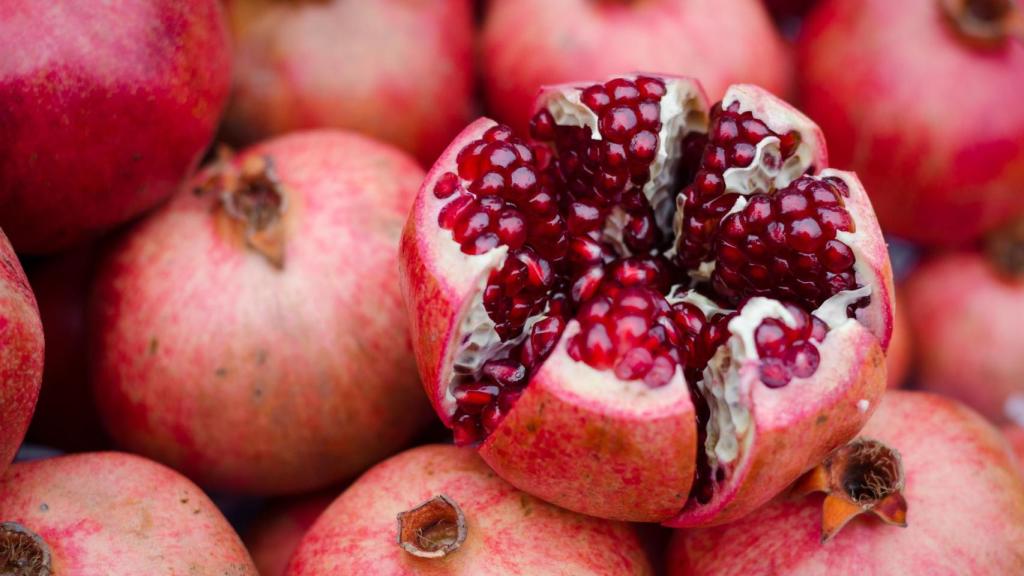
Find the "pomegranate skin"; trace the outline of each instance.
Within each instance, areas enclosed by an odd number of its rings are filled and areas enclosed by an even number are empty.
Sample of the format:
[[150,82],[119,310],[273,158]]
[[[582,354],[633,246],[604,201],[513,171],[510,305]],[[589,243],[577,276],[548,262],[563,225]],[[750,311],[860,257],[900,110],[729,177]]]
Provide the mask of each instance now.
[[640,70],[691,76],[699,80],[712,101],[720,100],[730,83],[751,82],[779,94],[789,93],[791,73],[788,50],[759,0],[657,0],[642,2],[583,0],[552,2],[545,0],[492,0],[488,5],[481,42],[481,68],[489,113],[524,134],[535,97],[541,86]]
[[[358,135],[334,131],[313,131],[275,139],[245,151],[231,163],[235,168],[253,160],[268,159],[279,181],[286,207],[280,217],[284,249],[281,268],[246,243],[216,192],[195,195],[191,186],[124,236],[106,257],[97,274],[90,307],[91,377],[104,424],[119,444],[173,466],[205,485],[236,492],[278,494],[314,490],[341,481],[402,447],[430,417],[427,405],[419,391],[401,298],[393,278],[402,223],[423,172],[404,153]],[[199,174],[195,183],[200,188],[215,170]]]
[[918,384],[923,389],[952,396],[972,407],[994,422],[1001,423],[1024,417],[1024,346],[1020,339],[1019,320],[1024,314],[1024,282],[1002,276],[982,254],[962,252],[944,255],[922,265],[909,278],[906,285],[906,313],[915,341],[918,360]]
[[1018,466],[1023,476],[1024,474],[1024,427],[1012,425],[1003,427],[1002,431],[1004,435],[1008,440],[1016,458]]
[[912,337],[908,323],[905,299],[902,295],[902,289],[896,292],[895,305],[894,309],[892,335],[886,357],[888,389],[899,388],[904,385],[911,368],[913,353],[913,346]]
[[197,163],[213,135],[229,90],[230,54],[226,27],[217,0],[131,0],[114,4],[79,0],[57,3],[17,0],[5,3],[0,32],[0,160],[0,223],[19,252],[49,252],[64,248],[135,217],[171,195]]
[[[552,575],[648,575],[653,573],[632,526],[583,516],[557,508],[519,491],[496,476],[470,449],[430,444],[410,450],[377,465],[361,477],[323,513],[301,543],[286,571],[287,576],[331,574],[378,574],[382,576],[428,574],[488,576],[509,574]],[[468,536],[458,549],[443,558],[416,558],[396,545],[396,515],[434,497],[442,493],[458,504],[465,516]]]
[[87,244],[67,252],[28,264],[27,274],[38,303],[46,342],[43,382],[37,406],[27,436],[28,441],[70,452],[105,449],[109,447],[110,441],[103,430],[87,377],[86,300],[95,265],[97,249],[92,245]]
[[[999,432],[971,410],[952,400],[928,393],[891,391],[861,434],[865,437],[879,440],[901,452],[906,481],[904,495],[908,503],[907,528],[897,528],[865,516],[854,519],[830,542],[821,544],[821,497],[815,496],[792,500],[782,498],[732,525],[677,533],[672,541],[668,574],[672,576],[746,574],[771,572],[799,575],[846,573],[876,574],[1016,574],[1024,570],[1024,484],[1014,471],[1014,462]],[[950,498],[951,487],[955,487],[956,498]]]
[[321,514],[334,500],[334,494],[318,494],[287,502],[279,503],[262,514],[243,536],[246,546],[250,553],[261,576],[283,576],[289,560],[306,533],[313,525]]
[[0,474],[11,463],[28,427],[39,396],[43,369],[44,343],[43,330],[35,298],[20,264],[4,233],[0,230]]
[[386,141],[413,153],[422,162],[429,165],[473,113],[473,41],[472,6],[468,0],[350,2],[339,0],[285,3],[260,0],[230,0],[226,5],[235,39],[236,53],[233,96],[227,112],[225,130],[231,139],[244,143],[299,129],[330,127],[355,130]]
[[1013,95],[1024,91],[1024,43],[1012,40],[996,47],[979,47],[961,38],[942,12],[940,1],[834,0],[822,2],[805,23],[798,46],[799,89],[804,110],[829,134],[833,164],[840,168],[855,170],[864,178],[885,232],[932,245],[963,245],[1024,210],[1024,145],[1024,107],[1013,105]]
[[213,503],[197,486],[172,470],[137,456],[112,452],[98,452],[64,456],[12,465],[0,482],[0,515],[6,522],[15,522],[40,536],[50,548],[53,574],[102,574],[113,576],[147,574],[205,574],[258,575],[240,539]]

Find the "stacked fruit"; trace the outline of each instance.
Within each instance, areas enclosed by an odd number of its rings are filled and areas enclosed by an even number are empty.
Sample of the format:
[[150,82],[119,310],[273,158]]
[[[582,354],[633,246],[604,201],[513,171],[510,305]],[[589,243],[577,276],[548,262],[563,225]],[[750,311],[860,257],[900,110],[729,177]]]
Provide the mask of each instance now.
[[[906,384],[958,397],[1001,426],[1016,446],[1024,435],[1024,343],[1016,329],[1024,295],[1024,108],[1009,99],[1024,87],[1024,9],[1011,0],[834,0],[766,3],[750,0],[490,0],[375,0],[138,0],[46,3],[15,0],[0,10],[0,532],[0,575],[185,574],[623,574],[1024,573],[1024,469],[993,424],[952,400],[923,392],[885,391]],[[477,80],[488,116],[473,120]],[[906,285],[895,290],[890,255]]]

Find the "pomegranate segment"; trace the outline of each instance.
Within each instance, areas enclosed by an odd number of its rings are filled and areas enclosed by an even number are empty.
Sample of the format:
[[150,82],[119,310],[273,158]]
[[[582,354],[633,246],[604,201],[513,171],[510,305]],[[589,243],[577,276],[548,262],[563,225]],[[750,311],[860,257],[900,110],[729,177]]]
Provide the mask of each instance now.
[[[474,123],[456,139],[427,176],[402,240],[402,287],[413,318],[414,344],[424,382],[442,419],[453,429],[457,445],[479,444],[481,456],[500,474],[518,487],[569,509],[610,518],[694,525],[740,515],[772,497],[827,452],[857,433],[885,386],[882,357],[891,329],[891,276],[885,246],[864,191],[854,175],[823,168],[827,162],[824,139],[815,125],[787,104],[754,86],[735,86],[712,108],[692,79],[637,75],[542,89],[527,141],[487,119]],[[686,460],[666,465],[667,454]]]

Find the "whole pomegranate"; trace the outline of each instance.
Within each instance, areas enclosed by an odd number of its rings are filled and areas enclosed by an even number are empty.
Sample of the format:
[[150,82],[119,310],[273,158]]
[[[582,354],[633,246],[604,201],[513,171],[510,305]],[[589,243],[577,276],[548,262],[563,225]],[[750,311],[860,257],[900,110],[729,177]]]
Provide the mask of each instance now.
[[1012,421],[1024,424],[1024,342],[1020,337],[1019,320],[1024,317],[1024,278],[999,268],[994,262],[977,252],[957,252],[939,256],[917,268],[906,283],[906,313],[914,336],[918,361],[918,384],[922,389],[954,396],[997,423]]
[[901,292],[897,291],[896,305],[891,340],[886,359],[888,388],[898,388],[904,385],[910,370],[913,357],[912,338],[908,323],[905,299],[900,296]]
[[79,454],[14,464],[0,480],[0,573],[20,576],[81,575],[131,576],[145,574],[258,575],[237,534],[206,495],[190,481],[170,469],[137,456],[110,452]]
[[86,301],[95,265],[97,249],[89,243],[68,252],[30,262],[26,272],[38,302],[46,344],[43,381],[38,403],[27,435],[28,441],[70,452],[101,449],[109,447],[109,440],[104,433],[87,378]]
[[35,298],[19,262],[4,233],[0,230],[0,475],[12,461],[29,425],[39,394],[43,369],[44,343],[43,331]]
[[0,179],[0,223],[19,252],[44,252],[58,250],[133,218],[171,195],[195,166],[211,140],[229,91],[230,55],[226,30],[218,0],[124,0],[117,3],[73,0],[56,3],[31,0],[5,1],[0,26]]
[[552,506],[519,491],[496,476],[470,449],[428,444],[402,453],[370,469],[326,509],[303,539],[285,571],[288,576],[335,574],[494,576],[511,574],[548,575],[650,575],[652,570],[631,525],[586,517]]
[[93,288],[89,319],[91,379],[104,423],[119,444],[177,468],[204,485],[237,492],[268,494],[299,492],[324,487],[351,476],[403,446],[430,417],[420,392],[395,272],[401,226],[423,174],[413,160],[397,150],[358,135],[333,131],[313,131],[274,139],[211,166],[163,208],[126,233],[101,263]]
[[262,513],[255,523],[244,535],[244,540],[258,570],[262,576],[283,576],[289,560],[304,536],[320,515],[334,500],[334,494],[318,494],[277,503]]
[[1021,6],[1012,0],[825,0],[806,20],[799,43],[800,94],[804,108],[830,137],[833,164],[862,174],[885,232],[932,245],[963,245],[1024,210],[1024,107],[1016,105],[1016,95],[1024,91],[1024,48]]
[[[888,394],[861,434],[898,451],[903,471],[903,496],[907,505],[906,528],[892,527],[866,515],[854,518],[830,541],[822,543],[822,500],[818,497],[782,498],[728,526],[677,532],[671,547],[669,570],[670,576],[751,574],[768,572],[791,575],[860,574],[954,574],[967,575],[1020,574],[1024,569],[1024,483],[1014,470],[1014,462],[997,430],[975,413],[948,398],[924,393],[895,391]],[[849,460],[850,465],[838,471],[845,497],[865,499],[865,493],[876,490],[886,471],[869,462]]]
[[542,85],[596,78],[638,70],[656,70],[667,73],[692,75],[700,81],[714,100],[722,97],[730,83],[751,82],[781,94],[789,91],[791,70],[788,50],[759,0],[567,0],[556,2],[545,0],[491,0],[486,10],[481,45],[481,68],[488,107],[498,120],[525,131],[536,93]]
[[340,0],[302,0],[287,2],[272,0],[228,0],[227,5],[236,47],[233,96],[226,118],[226,131],[233,140],[248,142],[301,128],[332,127],[356,130],[384,140],[415,154],[422,162],[430,164],[469,118],[473,107],[473,37],[472,8],[470,0],[382,0],[371,2]]
[[532,144],[490,119],[477,120],[455,139],[426,177],[401,240],[402,285],[409,310],[420,373],[433,406],[461,445],[478,445],[481,456],[500,475],[520,489],[571,510],[605,518],[694,525],[729,521],[765,502],[861,428],[885,388],[884,355],[892,325],[891,274],[886,248],[864,190],[854,174],[827,169],[822,133],[804,115],[762,89],[747,84],[730,87],[722,101],[709,108],[698,84],[690,79],[640,74],[544,89],[532,122]]

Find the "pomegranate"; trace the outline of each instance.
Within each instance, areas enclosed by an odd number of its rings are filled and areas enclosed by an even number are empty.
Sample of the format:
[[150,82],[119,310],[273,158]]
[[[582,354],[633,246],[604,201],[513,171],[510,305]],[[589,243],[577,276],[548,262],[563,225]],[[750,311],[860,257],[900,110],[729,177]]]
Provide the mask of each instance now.
[[1011,104],[1024,87],[1024,17],[1019,3],[1009,0],[827,0],[806,20],[799,43],[800,96],[806,110],[831,137],[833,164],[862,174],[885,231],[931,245],[963,245],[1024,211],[1024,107]]
[[70,452],[108,448],[110,443],[103,430],[87,378],[87,348],[85,318],[85,307],[96,258],[96,248],[89,243],[68,252],[28,263],[27,276],[38,301],[46,344],[42,386],[37,407],[27,435],[28,441]]
[[318,494],[275,504],[262,514],[244,536],[244,540],[258,570],[262,576],[283,576],[289,560],[305,534],[313,525],[322,512],[329,506],[334,499],[333,495]]
[[304,0],[285,2],[262,0],[228,0],[227,5],[236,45],[234,92],[226,119],[226,131],[233,140],[247,142],[296,129],[330,127],[356,130],[384,140],[415,154],[424,163],[430,164],[469,118],[473,109],[472,10],[470,0],[437,0],[426,2],[395,0],[356,2],[341,0]]
[[1010,443],[1012,449],[1017,459],[1018,467],[1024,475],[1024,427],[1015,425],[1003,427],[1004,435]]
[[886,358],[888,388],[901,388],[906,380],[911,367],[913,353],[910,329],[908,325],[905,299],[900,296],[901,292],[897,291],[896,305],[891,339]]
[[[907,504],[906,528],[893,527],[869,515],[855,517],[830,541],[822,544],[822,499],[818,497],[781,498],[728,526],[677,532],[671,547],[669,572],[670,576],[772,573],[797,575],[843,573],[872,574],[1018,574],[1024,572],[1024,483],[1014,470],[1014,464],[998,431],[976,414],[950,399],[925,393],[896,391],[888,393],[862,434],[895,449],[904,474],[903,493]],[[846,496],[863,499],[885,485],[891,477],[882,460],[853,460],[842,471]]]
[[4,3],[4,16],[0,22],[0,140],[0,223],[19,252],[47,252],[62,249],[132,218],[170,196],[196,164],[210,142],[228,93],[230,58],[226,29],[217,0],[127,0],[115,3],[74,0],[57,3],[16,0]]
[[326,509],[303,539],[287,567],[287,576],[334,574],[435,574],[484,576],[514,574],[546,575],[565,574],[581,575],[649,575],[652,571],[631,525],[586,517],[554,507],[519,491],[496,476],[471,450],[443,445],[426,445],[402,453],[370,469]]
[[113,247],[98,269],[90,305],[90,370],[97,401],[106,427],[120,445],[173,466],[204,485],[235,492],[274,494],[307,491],[339,482],[402,447],[430,417],[420,392],[398,286],[394,279],[401,226],[423,174],[413,160],[397,150],[358,135],[333,131],[313,131],[274,139],[210,166],[168,204],[131,230]]
[[884,354],[891,332],[891,273],[886,249],[865,192],[854,174],[826,169],[825,144],[817,127],[795,109],[758,87],[737,84],[711,109],[694,80],[640,74],[599,82],[547,87],[538,99],[530,143],[490,119],[477,120],[457,137],[427,175],[407,224],[401,246],[402,285],[410,315],[419,369],[433,406],[461,445],[478,445],[482,458],[517,488],[574,511],[612,519],[692,525],[729,521],[763,503],[859,430],[885,387]]
[[256,569],[238,536],[204,492],[176,472],[140,457],[120,453],[102,452],[70,455],[12,465],[0,482],[0,573],[25,576],[102,574],[110,576],[149,574],[190,574],[257,575]]
[[483,83],[489,110],[499,120],[523,132],[530,118],[532,101],[542,85],[620,74],[640,69],[691,75],[699,79],[713,99],[720,99],[729,85],[740,81],[758,84],[778,93],[789,92],[791,72],[789,52],[759,0],[568,0],[554,3],[546,0],[491,0],[486,11],[481,46]]
[[1024,266],[1012,274],[1009,268],[1002,269],[982,254],[973,252],[955,252],[936,257],[917,268],[906,283],[906,311],[915,341],[918,360],[918,384],[923,389],[949,395],[967,404],[996,423],[1015,422],[1024,424],[1024,342],[1020,340],[1019,319],[1024,317],[1024,279],[1019,275]]
[[19,262],[4,233],[0,230],[0,475],[11,462],[28,428],[39,395],[43,368],[44,339],[42,327],[35,298]]

